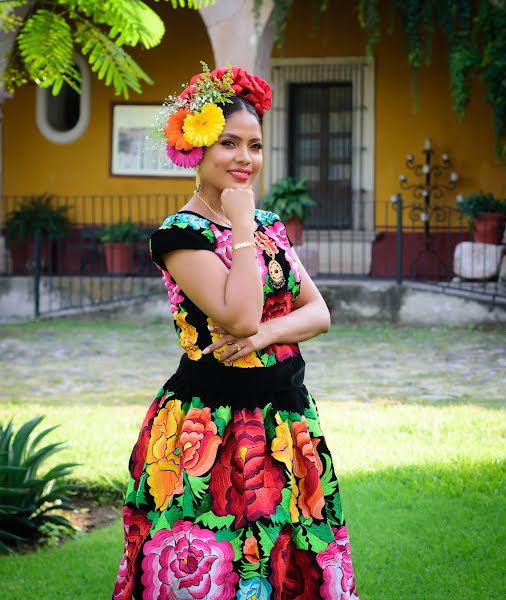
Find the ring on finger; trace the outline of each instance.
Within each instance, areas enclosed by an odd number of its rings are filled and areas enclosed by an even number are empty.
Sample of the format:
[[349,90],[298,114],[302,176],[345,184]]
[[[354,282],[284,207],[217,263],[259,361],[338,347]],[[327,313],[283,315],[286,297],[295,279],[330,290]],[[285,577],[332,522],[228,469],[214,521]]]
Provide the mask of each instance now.
[[239,346],[239,344],[235,343],[234,344],[236,347],[239,353],[242,349],[242,348],[243,347]]

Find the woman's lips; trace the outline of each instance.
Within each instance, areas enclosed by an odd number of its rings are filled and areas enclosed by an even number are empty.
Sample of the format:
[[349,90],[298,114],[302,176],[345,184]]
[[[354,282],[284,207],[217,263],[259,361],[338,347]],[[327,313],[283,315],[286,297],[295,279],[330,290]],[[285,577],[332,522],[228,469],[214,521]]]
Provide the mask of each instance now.
[[231,176],[238,181],[244,182],[248,180],[250,174],[249,172],[233,171],[228,171]]

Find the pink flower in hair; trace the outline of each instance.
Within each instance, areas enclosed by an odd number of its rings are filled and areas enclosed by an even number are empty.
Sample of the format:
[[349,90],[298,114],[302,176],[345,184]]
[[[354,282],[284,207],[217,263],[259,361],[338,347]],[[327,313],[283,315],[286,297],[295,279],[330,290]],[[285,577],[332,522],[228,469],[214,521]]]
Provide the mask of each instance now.
[[201,162],[203,155],[203,151],[202,147],[194,147],[190,150],[179,150],[167,143],[166,148],[166,152],[169,159],[176,165],[185,168],[194,168]]

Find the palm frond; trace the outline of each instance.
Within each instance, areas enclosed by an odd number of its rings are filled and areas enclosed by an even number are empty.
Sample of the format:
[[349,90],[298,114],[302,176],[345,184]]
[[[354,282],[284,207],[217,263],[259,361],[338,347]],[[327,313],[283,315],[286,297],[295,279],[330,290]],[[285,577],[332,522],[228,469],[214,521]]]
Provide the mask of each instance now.
[[97,73],[99,79],[105,78],[105,85],[113,84],[116,95],[122,94],[125,99],[129,99],[129,88],[140,94],[141,90],[139,79],[152,85],[153,81],[127,53],[99,29],[90,22],[78,22],[75,38],[76,42],[81,45],[82,54],[87,57],[93,71]]
[[63,16],[45,9],[39,9],[27,20],[21,29],[17,39],[20,54],[27,72],[31,79],[41,87],[48,87],[53,86],[53,94],[58,94],[64,82],[79,90],[80,75],[73,62],[73,37],[70,25]]
[[126,45],[134,46],[140,43],[146,48],[150,48],[159,44],[165,32],[165,27],[162,19],[141,0],[105,0],[101,3],[94,0],[57,0],[69,10],[69,15],[75,18],[83,15],[96,25],[105,25],[111,28],[108,34],[111,39],[115,39],[116,45]]

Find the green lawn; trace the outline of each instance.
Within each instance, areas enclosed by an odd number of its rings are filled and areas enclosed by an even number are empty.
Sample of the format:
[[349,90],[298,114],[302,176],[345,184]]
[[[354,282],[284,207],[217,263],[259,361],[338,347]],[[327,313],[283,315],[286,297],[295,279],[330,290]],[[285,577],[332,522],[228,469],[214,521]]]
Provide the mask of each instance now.
[[[319,341],[312,341],[302,348],[308,364],[308,387],[315,393],[323,429],[339,476],[344,511],[348,524],[358,589],[362,600],[500,599],[504,594],[506,578],[503,556],[506,550],[505,439],[504,374],[502,366],[506,336],[503,329],[439,329],[339,326]],[[62,424],[50,437],[51,441],[69,440],[69,447],[56,458],[83,463],[74,471],[77,478],[91,485],[109,480],[125,484],[128,458],[144,413],[152,397],[170,373],[178,353],[169,354],[169,365],[152,366],[152,357],[165,351],[169,329],[162,325],[143,327],[128,324],[57,322],[0,328],[0,339],[9,341],[8,351],[16,354],[15,375],[9,369],[8,356],[0,366],[10,387],[0,403],[0,421],[14,415],[17,423],[39,414],[46,414],[45,425]],[[29,555],[0,558],[1,597],[16,600],[29,597],[51,600],[95,600],[110,597],[123,546],[120,520],[110,526],[59,546]],[[431,358],[445,356],[450,361],[439,388],[464,390],[463,394],[442,393],[439,399],[424,397],[418,379],[402,363],[420,367],[426,363],[429,351]],[[44,340],[61,351],[60,382],[54,381],[55,370],[35,366],[31,358],[43,349]],[[384,360],[383,381],[391,382],[379,393],[357,398],[352,392],[357,386],[374,391],[378,369]],[[475,394],[466,393],[461,375],[468,362],[471,371],[481,364]],[[120,377],[99,377],[97,371],[112,352]],[[99,391],[95,396],[86,384],[85,368],[78,358],[87,353],[88,369]],[[345,364],[361,372],[361,382],[346,372]],[[410,380],[416,402],[405,397]],[[122,380],[132,367],[138,370],[135,378]],[[424,365],[426,375],[443,369]],[[342,400],[348,389],[350,401]],[[336,377],[345,382],[338,387]],[[146,353],[147,339],[152,345]]]

